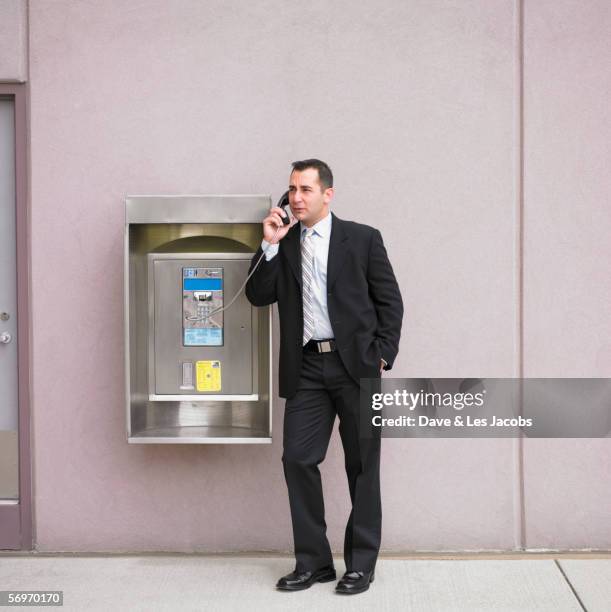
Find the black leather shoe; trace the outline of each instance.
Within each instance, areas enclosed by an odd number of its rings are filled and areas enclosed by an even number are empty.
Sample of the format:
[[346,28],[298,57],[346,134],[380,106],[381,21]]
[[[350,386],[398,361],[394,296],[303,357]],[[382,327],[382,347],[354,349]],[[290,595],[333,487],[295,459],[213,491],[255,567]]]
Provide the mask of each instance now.
[[342,594],[357,594],[368,590],[370,585],[374,581],[375,575],[375,571],[369,572],[351,571],[345,573],[341,580],[337,584],[335,591]]
[[333,566],[329,565],[312,572],[308,571],[302,572],[295,571],[281,578],[276,585],[276,588],[281,590],[294,591],[310,588],[315,582],[329,582],[336,579],[336,572]]

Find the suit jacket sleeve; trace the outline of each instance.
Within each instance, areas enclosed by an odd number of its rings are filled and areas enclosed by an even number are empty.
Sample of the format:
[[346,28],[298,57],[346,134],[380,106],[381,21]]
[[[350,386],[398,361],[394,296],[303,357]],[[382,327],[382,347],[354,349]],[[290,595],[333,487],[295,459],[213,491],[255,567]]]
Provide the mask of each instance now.
[[277,293],[276,289],[279,266],[280,254],[276,254],[270,261],[267,261],[265,256],[262,256],[264,250],[260,247],[252,258],[249,270],[249,275],[258,260],[262,257],[263,258],[255,272],[249,280],[246,285],[245,291],[247,299],[255,306],[265,306],[273,303],[277,301]]
[[374,230],[371,242],[369,254],[367,277],[370,295],[376,309],[378,322],[376,336],[380,346],[381,356],[387,363],[383,370],[390,370],[398,352],[403,314],[403,304],[401,294],[379,230]]

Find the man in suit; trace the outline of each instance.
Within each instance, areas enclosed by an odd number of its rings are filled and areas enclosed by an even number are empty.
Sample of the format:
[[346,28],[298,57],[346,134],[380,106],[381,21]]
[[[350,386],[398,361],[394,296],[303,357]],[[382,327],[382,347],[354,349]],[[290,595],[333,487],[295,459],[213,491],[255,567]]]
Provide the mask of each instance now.
[[279,371],[280,396],[286,398],[283,439],[283,464],[288,490],[293,528],[296,570],[278,580],[277,589],[302,590],[314,584],[337,579],[327,538],[322,487],[318,465],[324,460],[336,414],[340,421],[339,430],[345,456],[345,464],[352,506],[345,533],[344,556],[347,571],[336,587],[338,593],[352,594],[366,591],[372,581],[381,540],[380,459],[380,434],[363,431],[360,413],[360,378],[380,378],[382,369],[390,370],[398,351],[403,311],[401,295],[379,231],[369,226],[340,219],[329,210],[334,193],[332,172],[326,163],[316,159],[293,162],[289,188],[289,201],[293,219],[290,225],[283,225],[284,210],[274,206],[263,222],[264,241],[252,260],[251,269],[265,251],[265,256],[246,286],[246,294],[252,305],[263,306],[278,302],[281,333]]

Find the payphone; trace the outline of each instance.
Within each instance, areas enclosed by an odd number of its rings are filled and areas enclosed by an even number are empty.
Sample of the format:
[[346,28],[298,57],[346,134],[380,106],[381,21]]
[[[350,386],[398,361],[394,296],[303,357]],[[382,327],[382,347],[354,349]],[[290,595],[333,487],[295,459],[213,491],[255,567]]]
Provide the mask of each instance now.
[[271,308],[254,308],[242,293],[228,309],[228,300],[238,293],[247,276],[251,258],[261,242],[261,222],[272,205],[269,196],[134,196],[126,199],[125,273],[127,429],[129,443],[271,443]]

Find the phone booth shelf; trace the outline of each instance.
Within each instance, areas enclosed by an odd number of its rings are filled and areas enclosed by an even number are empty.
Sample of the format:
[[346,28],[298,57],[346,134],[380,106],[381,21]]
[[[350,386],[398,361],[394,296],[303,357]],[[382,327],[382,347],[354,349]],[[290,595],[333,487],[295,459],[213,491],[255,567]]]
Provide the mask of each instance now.
[[272,206],[269,195],[190,195],[186,196],[130,196],[126,197],[124,278],[126,421],[128,442],[141,444],[162,443],[200,444],[272,443],[271,307],[257,308],[250,305],[243,292],[229,308],[225,309],[246,279],[250,262],[262,239],[261,222]]

